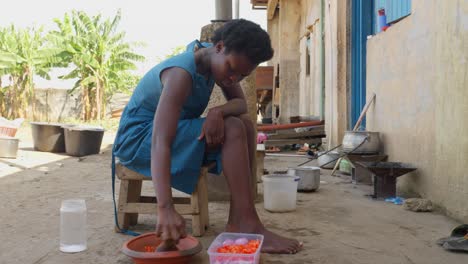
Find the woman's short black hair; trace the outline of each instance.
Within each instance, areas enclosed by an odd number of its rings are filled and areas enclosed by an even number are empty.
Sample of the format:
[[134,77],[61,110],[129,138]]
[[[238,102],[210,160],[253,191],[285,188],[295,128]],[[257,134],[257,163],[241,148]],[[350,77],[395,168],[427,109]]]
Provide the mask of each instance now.
[[271,59],[274,51],[271,46],[271,41],[268,33],[261,28],[258,24],[244,19],[235,19],[228,22],[214,32],[214,34],[211,40],[215,44],[222,40],[226,50],[226,53],[232,52],[243,54],[249,58],[253,64],[258,64]]

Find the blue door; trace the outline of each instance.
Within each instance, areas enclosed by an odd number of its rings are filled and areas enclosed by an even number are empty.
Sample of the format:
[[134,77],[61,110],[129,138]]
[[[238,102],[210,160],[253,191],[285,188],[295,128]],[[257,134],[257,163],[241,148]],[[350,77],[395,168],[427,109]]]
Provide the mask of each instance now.
[[[352,129],[356,123],[363,108],[366,102],[366,42],[367,36],[373,34],[373,25],[374,21],[373,12],[374,8],[373,1],[365,0],[352,0],[352,7],[351,30],[352,37],[351,40],[351,107],[350,112],[351,116],[350,120],[349,129]],[[360,126],[365,126],[364,120]]]

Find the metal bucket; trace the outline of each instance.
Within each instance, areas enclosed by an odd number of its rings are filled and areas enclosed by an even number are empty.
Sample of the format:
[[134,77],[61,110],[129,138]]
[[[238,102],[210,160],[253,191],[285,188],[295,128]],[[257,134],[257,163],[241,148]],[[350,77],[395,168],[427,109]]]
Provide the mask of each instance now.
[[19,143],[19,139],[8,137],[2,137],[4,136],[0,137],[0,157],[3,158],[16,158],[17,156],[18,147]]
[[[344,136],[342,145],[343,151],[347,153],[353,151],[354,154],[364,154],[379,153],[380,147],[380,141],[379,132],[359,131],[346,131]],[[358,146],[365,140],[365,141],[359,148]],[[353,149],[358,148],[355,150]]]
[[299,177],[298,187],[297,191],[307,191],[305,192],[315,191],[319,188],[320,184],[320,168],[318,167],[307,166],[304,166],[300,167],[288,168],[288,175],[295,176]]

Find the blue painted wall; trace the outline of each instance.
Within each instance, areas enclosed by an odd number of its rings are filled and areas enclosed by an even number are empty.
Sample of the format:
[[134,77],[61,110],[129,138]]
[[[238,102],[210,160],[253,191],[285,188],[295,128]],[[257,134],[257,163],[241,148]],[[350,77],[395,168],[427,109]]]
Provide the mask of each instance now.
[[384,7],[387,18],[387,24],[411,13],[411,0],[374,0],[374,12],[373,10],[374,18],[374,32],[377,33],[381,31],[377,24],[378,18],[378,10]]

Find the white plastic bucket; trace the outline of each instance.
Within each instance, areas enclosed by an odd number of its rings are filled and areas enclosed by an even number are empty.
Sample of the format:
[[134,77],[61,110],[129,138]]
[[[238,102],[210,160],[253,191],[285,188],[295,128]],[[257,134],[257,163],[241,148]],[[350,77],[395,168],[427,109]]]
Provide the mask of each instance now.
[[261,177],[263,181],[264,203],[264,208],[269,211],[274,212],[286,212],[296,210],[297,189],[299,178],[295,176],[287,175],[265,175]]

